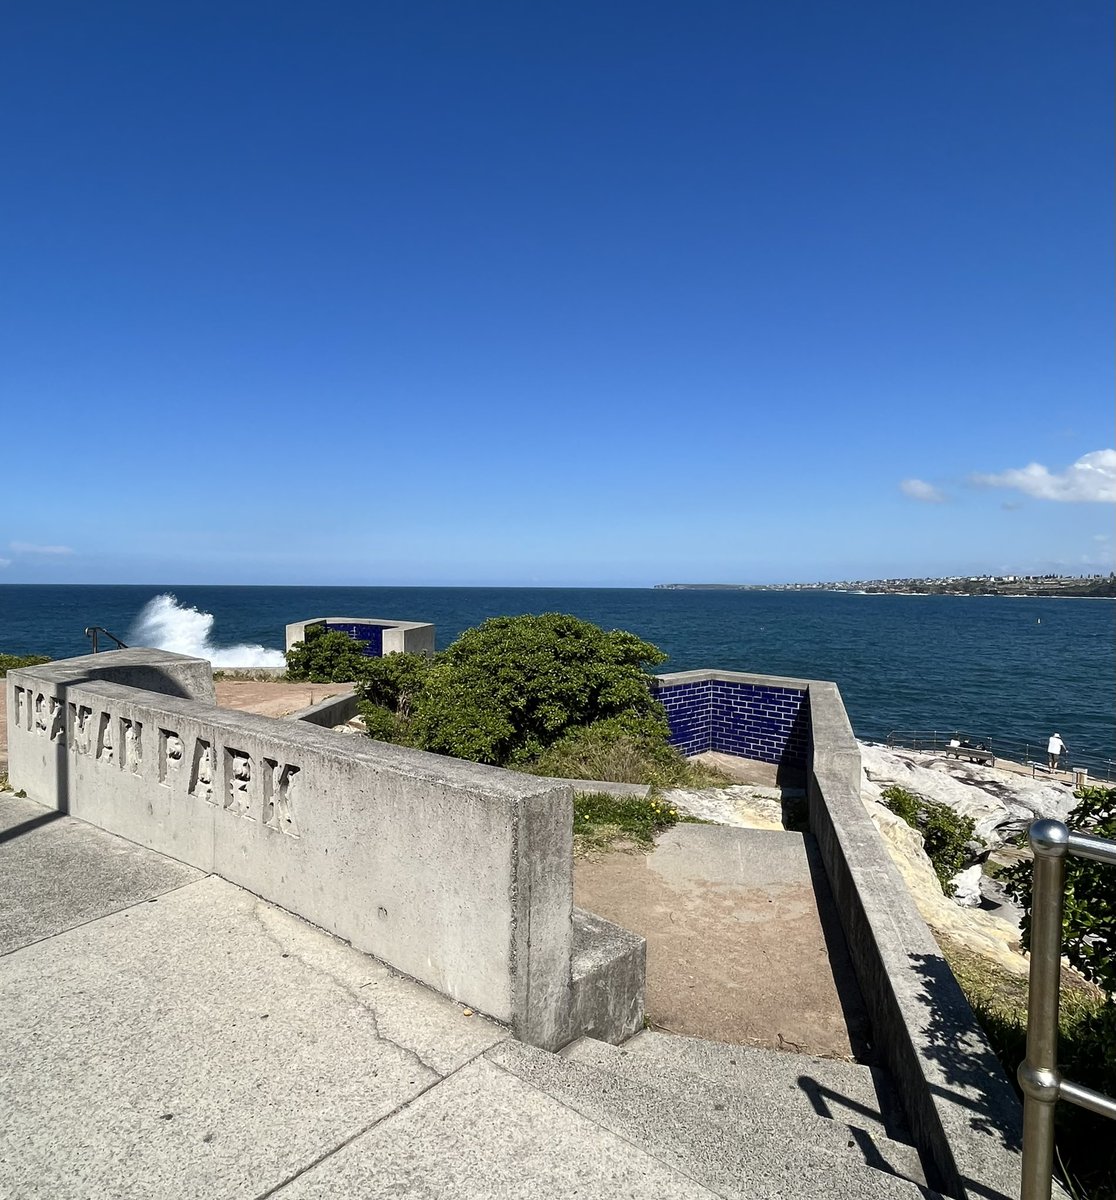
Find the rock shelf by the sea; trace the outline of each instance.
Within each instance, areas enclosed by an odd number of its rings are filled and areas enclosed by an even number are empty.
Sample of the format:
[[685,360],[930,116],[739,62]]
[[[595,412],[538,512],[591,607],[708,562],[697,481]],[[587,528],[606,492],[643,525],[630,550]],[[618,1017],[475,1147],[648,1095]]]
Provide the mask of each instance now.
[[1026,830],[1030,823],[1041,817],[1064,820],[1076,802],[1071,788],[1064,784],[933,754],[898,749],[871,743],[860,743],[865,795],[879,801],[881,790],[894,785],[900,786],[926,799],[945,804],[957,812],[974,820],[976,835],[991,849],[997,848]]

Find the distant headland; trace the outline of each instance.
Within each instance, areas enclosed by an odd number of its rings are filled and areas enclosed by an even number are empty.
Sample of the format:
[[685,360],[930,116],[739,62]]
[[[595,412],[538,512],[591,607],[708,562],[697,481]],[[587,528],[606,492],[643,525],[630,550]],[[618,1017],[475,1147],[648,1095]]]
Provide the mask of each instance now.
[[823,591],[861,594],[937,595],[1039,597],[1067,597],[1116,598],[1116,573],[1079,576],[1039,575],[980,575],[931,578],[895,578],[870,580],[767,584],[669,583],[655,585],[656,589],[667,590],[806,591]]

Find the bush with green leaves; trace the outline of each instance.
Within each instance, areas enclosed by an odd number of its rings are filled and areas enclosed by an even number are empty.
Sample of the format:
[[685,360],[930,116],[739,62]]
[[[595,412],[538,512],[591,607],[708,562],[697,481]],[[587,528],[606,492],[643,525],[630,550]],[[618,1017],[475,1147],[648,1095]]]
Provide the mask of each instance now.
[[967,858],[967,846],[974,841],[975,823],[973,819],[959,814],[947,805],[926,799],[898,786],[891,786],[882,790],[881,798],[887,807],[922,835],[924,847],[942,887],[943,893],[948,896],[956,891],[952,880],[965,865]]
[[412,712],[417,699],[425,687],[432,661],[424,655],[392,653],[379,658],[368,658],[363,678],[357,690],[360,712],[370,736],[379,740],[409,744]]
[[51,661],[49,657],[38,655],[26,655],[22,656],[6,654],[0,654],[0,678],[5,678],[8,671],[25,667],[44,664]]
[[[1063,919],[1063,954],[1076,970],[1103,993],[1102,1001],[1082,1010],[1062,988],[1062,1026],[1058,1052],[1060,1068],[1073,1080],[1108,1094],[1116,1094],[1116,907],[1116,867],[1069,855],[1065,862],[1065,903]],[[1072,1175],[1080,1177],[1091,1195],[1116,1196],[1116,1148],[1110,1136],[1111,1122],[1074,1106],[1058,1105],[1057,1140]],[[1116,788],[1093,786],[1076,791],[1077,804],[1065,820],[1071,829],[1116,841]],[[1032,862],[1023,860],[1004,870],[1000,876],[1006,891],[1025,911],[1021,925],[1023,945],[1030,949],[1032,924]],[[1026,1022],[1023,1018],[1013,1055],[1004,1062],[1009,1066],[1023,1058]],[[1073,1021],[1067,1029],[1066,1015],[1067,1002]]]
[[[1063,952],[1073,966],[1087,979],[1099,986],[1113,1002],[1116,997],[1116,867],[1069,855],[1065,863],[1065,904],[1063,922]],[[1065,820],[1070,829],[1116,840],[1116,788],[1093,786],[1080,789],[1075,793],[1078,803]],[[1031,929],[1032,873],[1030,862],[1021,862],[1004,871],[1002,877],[1006,891],[1025,911],[1021,926],[1024,946],[1029,948]]]
[[324,682],[355,681],[364,678],[370,662],[377,661],[364,654],[361,644],[343,632],[327,630],[324,625],[310,625],[305,632],[305,640],[296,644],[286,652],[287,678],[294,681]]
[[467,631],[432,662],[413,701],[407,736],[412,744],[439,753],[501,766],[523,766],[535,759],[574,728],[620,717],[640,736],[667,738],[665,713],[652,694],[650,677],[644,668],[665,661],[665,655],[649,643],[626,631],[608,631],[570,615],[551,613],[537,616],[497,617]]

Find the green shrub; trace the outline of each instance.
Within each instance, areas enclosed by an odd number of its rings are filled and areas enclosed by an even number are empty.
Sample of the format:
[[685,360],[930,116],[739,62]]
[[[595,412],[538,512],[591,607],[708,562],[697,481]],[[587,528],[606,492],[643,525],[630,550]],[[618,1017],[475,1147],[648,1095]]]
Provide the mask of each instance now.
[[653,794],[649,796],[618,796],[600,792],[574,795],[573,827],[576,848],[580,850],[604,849],[621,837],[644,849],[652,847],[656,834],[691,819]]
[[691,787],[715,786],[727,783],[727,778],[720,773],[689,762],[670,744],[664,722],[654,717],[613,717],[570,730],[528,765],[527,769],[536,774],[566,778]]
[[464,633],[432,663],[414,699],[409,731],[412,743],[428,750],[485,763],[522,766],[529,763],[574,728],[617,716],[637,722],[640,730],[656,730],[665,741],[667,730],[664,711],[652,696],[650,678],[643,667],[660,663],[666,658],[656,647],[625,631],[607,631],[573,616],[555,613],[538,616],[498,617]]
[[409,744],[412,709],[416,699],[425,686],[431,667],[431,660],[424,655],[393,653],[379,658],[368,658],[363,680],[357,690],[360,701],[359,708],[370,736],[382,740]]
[[42,664],[52,661],[49,657],[38,655],[27,655],[21,656],[5,654],[0,654],[0,678],[4,678],[9,670]]
[[947,805],[925,799],[899,786],[891,786],[882,790],[882,799],[886,806],[922,835],[925,849],[938,877],[945,895],[952,895],[955,890],[952,879],[965,866],[967,845],[974,840],[975,824],[973,819],[957,813]]
[[[1116,997],[1116,867],[1069,855],[1065,864],[1065,905],[1063,921],[1063,952],[1074,967],[1103,990],[1111,1001]],[[1081,789],[1075,793],[1078,803],[1068,816],[1066,823],[1073,830],[1091,833],[1104,838],[1116,839],[1116,789],[1094,786]],[[1025,911],[1021,926],[1024,946],[1029,948],[1031,931],[1032,875],[1030,862],[1021,862],[1002,872],[1005,890]],[[1111,1048],[1116,1055],[1116,1040]]]
[[340,631],[328,631],[322,624],[307,627],[305,640],[296,644],[286,652],[288,680],[297,681],[324,682],[353,681],[363,679],[370,663],[376,661],[365,655],[359,642]]

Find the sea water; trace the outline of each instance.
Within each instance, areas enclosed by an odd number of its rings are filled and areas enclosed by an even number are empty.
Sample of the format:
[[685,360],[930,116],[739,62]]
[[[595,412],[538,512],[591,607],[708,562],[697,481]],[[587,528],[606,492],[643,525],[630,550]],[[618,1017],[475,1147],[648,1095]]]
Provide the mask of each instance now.
[[317,616],[358,616],[433,622],[439,648],[489,616],[562,610],[610,628],[627,628],[662,648],[669,659],[658,671],[708,667],[836,681],[858,737],[881,740],[893,731],[934,729],[1016,739],[1040,748],[1055,730],[1068,742],[1071,760],[1116,758],[1116,603],[1111,600],[628,589],[388,588],[8,585],[0,587],[0,652],[70,656],[89,652],[84,627],[102,625],[131,645],[151,645],[208,658],[216,666],[282,667],[285,624]]

